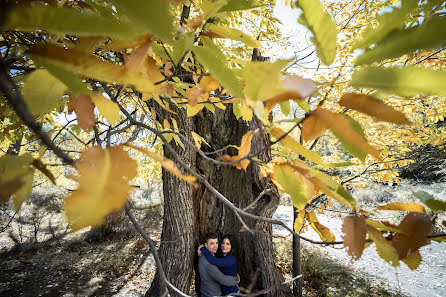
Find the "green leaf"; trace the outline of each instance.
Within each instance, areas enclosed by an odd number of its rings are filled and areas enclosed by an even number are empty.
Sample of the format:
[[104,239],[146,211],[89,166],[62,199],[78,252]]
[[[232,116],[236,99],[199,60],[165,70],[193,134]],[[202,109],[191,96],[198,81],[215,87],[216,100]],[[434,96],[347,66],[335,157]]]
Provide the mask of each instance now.
[[307,27],[313,33],[312,41],[316,48],[318,56],[324,64],[329,65],[334,61],[336,48],[337,36],[337,31],[336,24],[330,17],[328,13],[324,11],[323,5],[318,0],[296,0],[295,5],[300,8],[303,12],[299,19],[299,22]]
[[428,207],[433,211],[446,211],[446,202],[437,199],[432,195],[426,192],[422,191],[415,191],[417,192],[412,191],[413,195],[421,201]]
[[446,96],[446,70],[438,70],[426,69],[414,66],[397,67],[389,68],[385,68],[374,66],[367,66],[354,72],[350,85],[359,88],[363,87],[367,88],[371,88],[389,93],[392,93],[404,97],[414,96],[420,94],[426,94],[442,96]]
[[390,35],[379,43],[372,49],[367,50],[357,58],[355,65],[368,64],[385,59],[400,57],[402,55],[412,53],[417,50],[426,50],[440,48],[446,45],[446,40],[444,37],[446,34],[446,18],[435,18],[430,20],[426,20],[423,24],[411,28],[398,30]]
[[[337,133],[332,129],[329,129],[338,140],[346,151],[352,155],[358,158],[360,161],[364,163],[367,156],[367,153],[364,152],[346,140]],[[363,137],[366,142],[367,142],[364,131],[359,123],[355,120],[349,116],[345,114],[341,114],[344,116],[350,121],[350,124],[354,131],[355,131]]]
[[283,91],[281,80],[281,71],[291,60],[279,60],[273,63],[267,62],[247,62],[244,69],[245,87],[244,91],[246,95],[247,99],[254,101],[262,101],[272,97],[277,94]]
[[219,12],[231,11],[244,10],[263,6],[265,5],[256,0],[227,0],[227,4],[220,9]]
[[54,108],[58,106],[59,99],[64,93],[67,88],[63,83],[53,76],[46,70],[42,69],[38,69],[26,76],[22,92],[23,92],[23,98],[32,114],[39,115],[48,113]]
[[[309,202],[312,194],[310,190],[311,183],[301,174],[293,169],[293,167],[288,165],[275,165],[274,168],[274,178],[282,187],[284,192],[288,193],[291,197],[294,206],[299,209],[304,209],[305,205]],[[315,189],[311,189],[313,191]]]
[[173,63],[177,64],[182,56],[184,55],[185,51],[191,47],[193,43],[194,37],[194,32],[188,32],[190,33],[182,34],[181,37],[176,41],[175,41],[171,55],[172,59],[173,59]]
[[15,29],[27,31],[43,30],[58,35],[97,36],[111,36],[109,37],[125,40],[130,40],[144,33],[133,26],[124,22],[119,22],[111,18],[104,18],[96,14],[89,10],[81,11],[72,8],[47,6],[43,7],[36,6],[31,8],[25,7],[17,7],[9,12],[7,20],[2,26],[3,29]]
[[213,24],[209,24],[206,28],[206,31],[212,32],[220,35],[226,38],[243,42],[246,45],[252,47],[261,47],[261,43],[257,40],[241,31],[236,29],[218,25]]
[[287,101],[283,101],[279,103],[281,110],[282,113],[286,116],[288,116],[290,112],[290,104],[289,100]]
[[[116,7],[118,11],[121,11],[126,14],[131,21],[139,25],[154,35],[162,41],[166,43],[172,43],[175,30],[174,23],[174,19],[170,12],[169,2],[165,0],[128,0],[124,1],[120,0],[110,0]],[[141,32],[142,36],[145,32]]]
[[404,0],[402,4],[401,8],[394,8],[391,12],[380,15],[375,19],[379,24],[377,27],[370,24],[364,33],[362,40],[357,41],[353,46],[353,48],[365,48],[371,44],[379,42],[385,38],[391,33],[401,28],[405,28],[405,21],[412,10],[418,6],[418,0]]
[[231,69],[227,68],[225,64],[226,59],[218,47],[211,41],[207,38],[201,36],[201,41],[205,47],[195,46],[193,47],[193,51],[196,55],[198,60],[203,66],[209,70],[212,76],[221,83],[224,87],[228,89],[230,93],[238,98],[243,98],[243,93],[241,85],[239,80]]
[[91,94],[91,90],[87,88],[87,84],[82,81],[82,79],[71,72],[66,71],[63,69],[55,65],[48,61],[41,60],[39,63],[42,66],[50,73],[65,84],[73,95],[75,97],[81,94],[89,95]]

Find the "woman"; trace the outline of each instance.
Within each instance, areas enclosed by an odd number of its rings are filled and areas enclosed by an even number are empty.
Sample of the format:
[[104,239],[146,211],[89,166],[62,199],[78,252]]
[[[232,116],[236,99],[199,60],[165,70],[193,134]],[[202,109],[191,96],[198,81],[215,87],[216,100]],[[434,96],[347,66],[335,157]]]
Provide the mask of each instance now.
[[[237,276],[237,261],[232,251],[231,239],[231,235],[228,234],[223,236],[221,241],[220,248],[222,253],[222,257],[218,258],[216,257],[203,246],[201,245],[199,248],[199,256],[201,256],[200,253],[201,252],[208,262],[216,266],[226,275]],[[239,291],[237,286],[227,287],[222,285],[221,290],[222,295],[225,296]]]

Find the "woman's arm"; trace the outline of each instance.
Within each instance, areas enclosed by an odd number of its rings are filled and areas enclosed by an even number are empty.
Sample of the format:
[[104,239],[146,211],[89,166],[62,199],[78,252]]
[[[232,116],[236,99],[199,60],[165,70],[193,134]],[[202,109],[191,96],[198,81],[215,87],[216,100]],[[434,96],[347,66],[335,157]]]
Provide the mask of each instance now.
[[200,249],[201,251],[208,261],[210,263],[218,267],[230,267],[236,264],[236,259],[235,257],[231,255],[221,258],[217,258],[204,247],[203,247]]

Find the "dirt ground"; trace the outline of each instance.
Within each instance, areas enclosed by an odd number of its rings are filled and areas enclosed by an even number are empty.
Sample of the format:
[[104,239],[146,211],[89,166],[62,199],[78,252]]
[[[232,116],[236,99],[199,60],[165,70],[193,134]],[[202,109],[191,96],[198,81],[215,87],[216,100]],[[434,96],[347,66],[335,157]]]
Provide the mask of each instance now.
[[[85,240],[89,230],[83,230],[67,235],[62,239],[42,248],[21,251],[19,246],[14,246],[14,242],[9,239],[7,232],[1,232],[0,237],[0,296],[10,297],[17,296],[142,296],[148,288],[154,275],[153,259],[148,246],[141,237],[127,221],[120,228],[99,241],[95,242],[89,242]],[[161,224],[161,214],[157,211],[145,211],[141,214],[138,214],[145,230],[156,240],[160,240]]]

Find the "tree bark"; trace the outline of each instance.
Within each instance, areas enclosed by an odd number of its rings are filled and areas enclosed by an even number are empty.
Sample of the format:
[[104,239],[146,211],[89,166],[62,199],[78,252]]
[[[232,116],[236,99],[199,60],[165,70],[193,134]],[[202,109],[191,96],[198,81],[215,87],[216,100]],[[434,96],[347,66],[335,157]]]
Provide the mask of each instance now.
[[[257,230],[256,234],[241,231],[242,226],[235,214],[202,185],[196,189],[163,171],[163,187],[165,208],[163,226],[162,241],[175,241],[175,243],[162,243],[159,249],[160,257],[168,279],[183,292],[189,292],[192,278],[192,269],[197,247],[206,233],[215,232],[220,234],[231,233],[235,239],[232,246],[238,261],[238,271],[241,277],[241,286],[248,287],[258,267],[261,271],[261,276],[256,280],[255,289],[264,289],[284,280],[273,262],[271,233],[272,229],[270,224],[247,219],[244,220],[250,227]],[[268,179],[259,179],[258,165],[251,163],[245,172],[232,166],[217,166],[201,158],[191,149],[186,146],[184,150],[178,146],[174,148],[190,166],[205,177],[209,183],[237,206],[243,208],[250,204],[265,187],[274,187]],[[216,109],[214,114],[205,109],[193,118],[187,118],[178,111],[180,116],[175,116],[180,130],[192,140],[191,133],[193,131],[204,137],[211,147],[201,146],[203,151],[212,152],[223,148],[230,144],[240,145],[242,136],[249,130],[255,129],[254,122],[248,124],[235,118],[230,105],[225,111]],[[253,214],[271,217],[279,205],[279,196],[277,190],[264,196],[251,211]],[[160,279],[157,275],[146,296],[157,296],[161,289]],[[292,291],[287,287],[281,287],[263,296],[290,296]],[[255,150],[257,146],[263,146],[262,137],[255,136],[252,143]],[[225,154],[236,155],[234,148],[212,157],[219,157]],[[259,159],[267,162],[270,157],[267,150]],[[169,153],[165,149],[165,157],[172,158]]]

